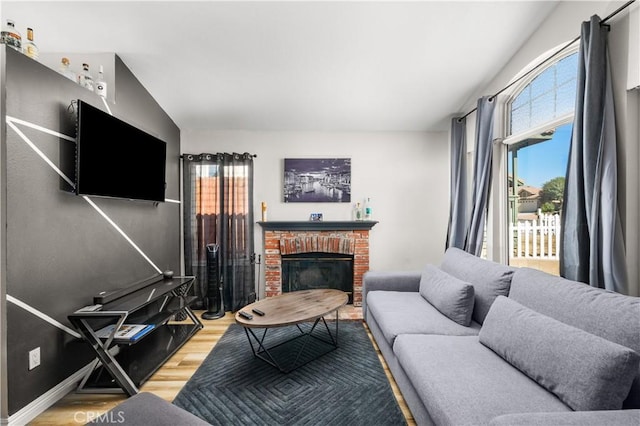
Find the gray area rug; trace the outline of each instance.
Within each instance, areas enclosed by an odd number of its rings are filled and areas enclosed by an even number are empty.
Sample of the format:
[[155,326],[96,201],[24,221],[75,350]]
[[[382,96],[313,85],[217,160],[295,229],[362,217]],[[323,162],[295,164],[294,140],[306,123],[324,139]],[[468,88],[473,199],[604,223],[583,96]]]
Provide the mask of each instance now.
[[[202,364],[174,400],[174,404],[187,410],[214,425],[405,425],[406,421],[398,405],[377,355],[361,321],[340,321],[339,326],[339,347],[289,373],[285,374],[263,361],[254,357],[243,328],[236,324],[232,324]],[[284,340],[299,332],[294,326],[278,329],[270,329],[267,336],[269,346]],[[297,339],[292,343],[279,347],[276,355],[278,360],[291,361],[286,359],[286,354],[294,353],[303,339]],[[326,344],[311,338],[301,357],[312,357],[314,351],[327,351]],[[327,335],[321,323],[316,331]],[[335,323],[327,322],[333,333]]]

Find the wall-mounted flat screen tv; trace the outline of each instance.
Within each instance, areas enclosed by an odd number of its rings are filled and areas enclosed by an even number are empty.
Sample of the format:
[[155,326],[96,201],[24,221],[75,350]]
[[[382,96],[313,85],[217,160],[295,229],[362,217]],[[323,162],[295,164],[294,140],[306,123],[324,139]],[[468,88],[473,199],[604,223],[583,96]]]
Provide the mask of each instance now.
[[76,194],[84,195],[165,202],[165,178],[166,146],[165,142],[81,100],[78,100],[76,166]]

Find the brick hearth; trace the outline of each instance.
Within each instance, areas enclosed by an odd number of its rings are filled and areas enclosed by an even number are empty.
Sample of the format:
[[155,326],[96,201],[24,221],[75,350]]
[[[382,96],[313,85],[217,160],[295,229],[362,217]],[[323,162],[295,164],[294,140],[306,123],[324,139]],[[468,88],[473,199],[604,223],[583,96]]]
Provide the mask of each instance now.
[[369,229],[378,222],[369,222],[366,230],[361,222],[349,229],[349,222],[340,222],[335,225],[336,229],[331,229],[331,224],[325,222],[316,226],[325,229],[303,229],[307,228],[313,228],[314,224],[301,224],[297,226],[291,226],[292,222],[283,222],[282,229],[277,229],[279,224],[271,222],[259,222],[264,229],[265,275],[266,286],[265,291],[266,297],[282,294],[282,255],[309,252],[318,252],[352,254],[354,258],[353,297],[353,306],[362,306],[362,277],[369,268]]

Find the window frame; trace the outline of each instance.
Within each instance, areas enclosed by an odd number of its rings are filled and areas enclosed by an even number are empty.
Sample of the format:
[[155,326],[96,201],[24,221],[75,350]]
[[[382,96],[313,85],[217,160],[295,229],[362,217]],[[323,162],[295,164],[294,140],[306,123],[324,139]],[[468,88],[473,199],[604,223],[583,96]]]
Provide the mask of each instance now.
[[[486,229],[487,235],[486,245],[488,259],[504,264],[509,264],[508,224],[509,213],[507,175],[508,171],[507,153],[509,145],[542,131],[572,122],[575,115],[575,111],[513,135],[509,135],[511,119],[511,106],[515,98],[536,78],[545,71],[567,57],[577,53],[579,48],[579,44],[577,41],[569,47],[565,47],[566,43],[551,49],[531,62],[512,78],[510,83],[522,79],[497,96],[499,110],[494,123],[493,177],[491,187],[491,195]],[[547,60],[562,48],[565,48],[563,52],[554,57],[553,61]],[[537,70],[524,78],[521,77],[533,69]],[[541,65],[548,61],[545,65]]]

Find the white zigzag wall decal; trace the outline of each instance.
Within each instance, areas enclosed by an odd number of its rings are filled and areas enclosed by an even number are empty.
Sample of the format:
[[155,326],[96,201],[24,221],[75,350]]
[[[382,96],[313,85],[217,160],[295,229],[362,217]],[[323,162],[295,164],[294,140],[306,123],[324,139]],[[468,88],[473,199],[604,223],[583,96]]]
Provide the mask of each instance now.
[[7,294],[6,299],[8,301],[32,314],[40,318],[54,326],[60,329],[77,338],[81,338],[80,334],[51,317],[27,304],[16,298]]

